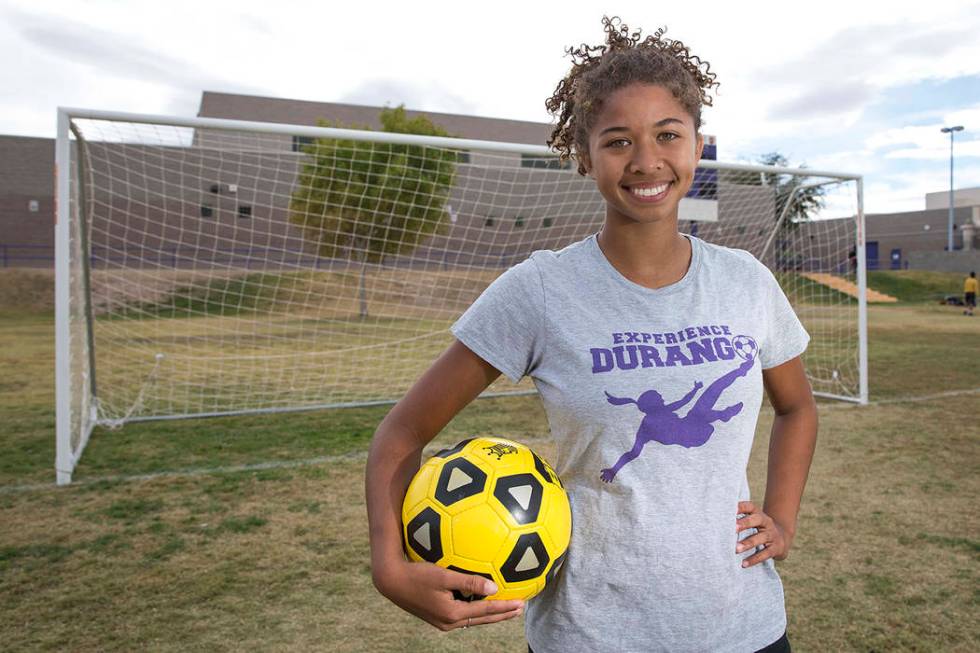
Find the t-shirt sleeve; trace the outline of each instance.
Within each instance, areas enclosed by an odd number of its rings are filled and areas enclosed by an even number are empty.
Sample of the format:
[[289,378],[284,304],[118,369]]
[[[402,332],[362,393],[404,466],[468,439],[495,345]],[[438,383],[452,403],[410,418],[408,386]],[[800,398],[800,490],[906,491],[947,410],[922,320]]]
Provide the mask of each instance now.
[[767,302],[766,341],[761,350],[760,359],[763,370],[775,367],[801,354],[806,350],[810,337],[797,316],[775,277],[768,268],[764,268],[767,290]]
[[506,271],[491,284],[450,328],[451,333],[468,348],[516,383],[525,375],[530,373],[539,359],[543,343],[543,327],[545,315],[545,301],[542,281],[536,263],[530,258]]

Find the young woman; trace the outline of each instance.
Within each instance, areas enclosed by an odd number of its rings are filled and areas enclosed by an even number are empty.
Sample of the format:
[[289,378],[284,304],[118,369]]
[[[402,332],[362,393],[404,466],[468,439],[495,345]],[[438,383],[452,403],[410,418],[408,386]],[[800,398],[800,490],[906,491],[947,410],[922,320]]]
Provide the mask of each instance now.
[[[498,278],[450,329],[457,339],[381,422],[372,444],[365,477],[376,588],[396,604],[443,630],[496,622],[520,615],[524,606],[518,601],[454,602],[451,589],[487,595],[496,590],[488,580],[406,560],[402,552],[399,515],[406,488],[419,465],[422,449],[454,416],[502,373],[515,381],[531,375],[540,394],[558,450],[556,465],[572,500],[573,530],[568,556],[557,581],[527,604],[526,629],[530,647],[538,653],[581,651],[788,651],[783,589],[773,563],[788,555],[818,430],[815,403],[799,357],[810,340],[770,271],[747,252],[714,245],[678,232],[678,205],[690,188],[703,145],[699,119],[716,76],[680,42],[656,34],[643,40],[615,19],[605,19],[606,45],[572,50],[574,65],[546,105],[559,119],[550,144],[594,180],[607,205],[601,232],[559,251],[539,251]],[[764,388],[775,410],[764,505],[750,501],[746,470]]]

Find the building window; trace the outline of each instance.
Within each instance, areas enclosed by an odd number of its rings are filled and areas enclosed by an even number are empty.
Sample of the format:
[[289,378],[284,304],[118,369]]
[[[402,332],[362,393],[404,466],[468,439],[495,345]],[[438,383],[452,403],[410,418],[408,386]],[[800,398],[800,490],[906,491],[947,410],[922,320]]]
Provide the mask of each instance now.
[[28,208],[29,212],[33,213],[37,213],[39,210],[39,200],[30,200]]
[[248,205],[238,205],[238,216],[241,218],[250,218],[252,215],[252,206]]
[[312,137],[304,136],[300,136],[294,135],[292,138],[292,152],[300,152],[304,146],[313,146],[315,139]]
[[553,218],[549,217],[545,217],[544,219],[543,217],[543,227],[547,228],[552,226],[553,222]]
[[203,204],[200,207],[200,213],[201,217],[206,218],[213,217],[213,207],[209,205]]
[[209,188],[209,192],[213,194],[218,194],[220,191],[220,185],[216,183],[212,183]]
[[485,220],[485,226],[488,227],[493,227],[495,222],[493,217],[487,217]]

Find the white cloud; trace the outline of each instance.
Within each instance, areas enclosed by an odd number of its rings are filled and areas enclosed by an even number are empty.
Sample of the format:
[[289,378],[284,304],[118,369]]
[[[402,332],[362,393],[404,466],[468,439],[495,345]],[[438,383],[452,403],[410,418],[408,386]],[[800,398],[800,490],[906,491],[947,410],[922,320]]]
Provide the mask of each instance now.
[[[538,121],[550,120],[542,105],[571,63],[563,51],[568,45],[600,41],[602,4],[573,0],[560,5],[512,0],[477,5],[411,4],[389,2],[319,3],[279,0],[272,6],[258,0],[173,0],[167,3],[121,3],[117,1],[2,0],[0,10],[0,86],[10,91],[0,98],[0,133],[53,135],[55,105],[194,115],[203,88],[309,100],[405,104],[407,108]],[[932,158],[931,154],[886,158],[887,151],[942,148],[942,135],[906,130],[903,124],[864,125],[865,110],[886,87],[980,73],[980,6],[976,1],[933,0],[929,3],[893,3],[884,15],[878,3],[826,0],[801,22],[782,0],[761,0],[751,5],[706,1],[652,8],[647,1],[623,0],[611,9],[647,34],[666,23],[669,37],[682,39],[720,75],[715,107],[705,109],[706,132],[717,135],[722,159],[749,158],[773,148],[814,167],[890,177],[898,165]],[[974,107],[944,115],[922,112],[931,123],[980,125]],[[862,126],[845,145],[839,145],[856,125]]]
[[[57,60],[88,68],[96,75],[145,83],[149,82],[198,93],[201,87],[210,88],[229,85],[230,80],[203,69],[176,53],[172,54],[165,51],[160,40],[145,41],[128,34],[122,34],[63,18],[11,11],[17,34],[28,46]],[[235,82],[236,86],[245,92],[257,90],[242,82]]]
[[874,133],[865,140],[865,146],[872,149],[882,149],[894,146],[904,146],[909,145],[920,146],[924,148],[948,147],[949,136],[940,131],[943,126],[961,125],[968,126],[966,132],[959,132],[956,136],[957,141],[975,138],[976,134],[980,134],[980,104],[946,113],[931,124],[926,125],[906,126],[884,129]]
[[792,118],[826,118],[831,115],[838,121],[840,114],[855,114],[857,108],[862,107],[873,99],[876,93],[873,86],[862,80],[840,81],[831,88],[821,88],[809,89],[775,104],[770,110],[769,114],[772,118],[779,119],[783,117]]
[[[894,150],[886,153],[884,158],[894,159],[950,160],[950,149],[947,142],[946,146],[934,147],[923,147]],[[953,150],[954,160],[969,157],[980,157],[980,139],[961,143],[954,142]]]
[[409,109],[465,114],[472,114],[477,111],[476,104],[455,94],[438,82],[416,83],[381,78],[367,81],[338,98],[338,102],[379,106],[404,104]]
[[[884,213],[925,209],[925,194],[949,189],[948,167],[937,166],[936,170],[927,172],[909,173],[896,172],[889,175],[887,179],[870,180],[865,184],[866,213]],[[980,179],[980,164],[958,166],[959,173],[965,178]],[[976,185],[956,183],[956,187],[961,188]]]
[[980,134],[980,103],[978,105],[948,112],[943,117],[943,126],[964,125],[966,129],[974,134]]
[[878,150],[896,146],[904,146],[921,144],[942,143],[940,127],[938,123],[934,125],[918,126],[905,126],[886,129],[873,133],[865,139],[865,146],[873,150]]
[[836,152],[823,153],[807,161],[808,167],[821,170],[848,172],[867,175],[876,171],[875,158],[874,153],[868,150],[857,150],[851,151],[841,150]]

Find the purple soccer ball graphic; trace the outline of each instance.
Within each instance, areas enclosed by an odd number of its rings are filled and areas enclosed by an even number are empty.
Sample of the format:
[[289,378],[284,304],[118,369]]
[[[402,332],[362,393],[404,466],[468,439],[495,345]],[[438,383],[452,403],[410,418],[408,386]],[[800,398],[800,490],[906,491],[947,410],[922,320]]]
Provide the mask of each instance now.
[[757,356],[758,350],[758,345],[754,339],[745,335],[737,335],[732,341],[732,346],[736,354],[741,358],[747,360],[752,360]]

